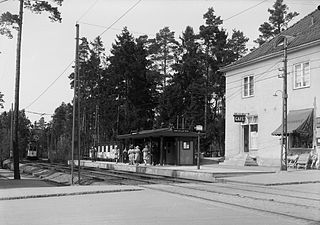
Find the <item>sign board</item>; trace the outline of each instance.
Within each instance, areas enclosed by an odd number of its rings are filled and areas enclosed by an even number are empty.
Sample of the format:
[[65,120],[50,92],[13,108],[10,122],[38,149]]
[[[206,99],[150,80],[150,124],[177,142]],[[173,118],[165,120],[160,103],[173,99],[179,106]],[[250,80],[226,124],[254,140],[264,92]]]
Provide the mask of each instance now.
[[234,118],[234,122],[239,122],[244,123],[246,118],[246,114],[242,114],[238,113],[240,114],[235,113],[233,116]]

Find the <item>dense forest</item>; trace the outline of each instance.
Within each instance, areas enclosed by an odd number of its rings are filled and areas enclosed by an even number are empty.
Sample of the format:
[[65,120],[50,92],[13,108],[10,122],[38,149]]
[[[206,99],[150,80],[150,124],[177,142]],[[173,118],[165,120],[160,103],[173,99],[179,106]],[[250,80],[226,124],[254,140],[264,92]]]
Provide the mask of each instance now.
[[[240,30],[234,30],[229,34],[223,27],[223,20],[215,12],[212,7],[203,15],[204,22],[196,31],[188,25],[178,38],[168,26],[162,29],[151,38],[146,35],[135,37],[125,26],[115,39],[111,49],[107,52],[100,37],[90,40],[85,37],[80,38],[79,53],[79,91],[76,95],[80,103],[80,108],[76,110],[79,120],[75,122],[80,125],[81,149],[82,155],[86,154],[90,146],[114,142],[118,134],[123,134],[138,130],[144,130],[165,127],[173,127],[180,129],[193,130],[196,125],[203,125],[205,134],[202,141],[201,150],[214,152],[218,155],[224,156],[225,104],[225,76],[219,69],[239,59],[247,53],[246,44],[248,40]],[[27,144],[35,135],[39,136],[38,145],[41,150],[40,157],[48,157],[54,161],[62,161],[70,157],[73,117],[73,103],[63,103],[55,111],[51,121],[45,122],[43,118],[33,124],[26,118],[24,110],[20,112],[20,127],[19,134],[21,143],[19,143],[20,155],[24,156]],[[287,13],[288,8],[281,0],[277,0],[272,9],[268,9],[270,14],[269,21],[262,24],[259,30],[261,34],[255,42],[262,44],[283,30],[297,13]],[[2,159],[8,157],[10,146],[10,123],[12,116],[12,111],[0,114],[0,151]],[[74,89],[74,72],[68,76],[70,80],[70,88]],[[0,107],[3,95],[0,91]]]
[[[174,127],[180,129],[193,130],[197,124],[203,125],[206,134],[202,146],[203,150],[214,150],[220,154],[224,155],[225,76],[218,69],[233,62],[241,57],[247,52],[246,44],[248,40],[241,31],[233,30],[230,36],[222,26],[223,22],[220,17],[215,15],[213,8],[209,8],[203,16],[204,22],[196,33],[192,27],[187,26],[184,32],[177,39],[174,32],[168,27],[164,27],[152,38],[145,36],[134,37],[125,26],[113,44],[109,55],[106,51],[100,37],[90,41],[86,37],[81,38],[79,50],[80,54],[79,58],[80,116],[82,146],[88,147],[94,143],[106,143],[114,141],[118,134],[129,133],[134,130],[144,130],[163,127]],[[64,104],[57,109],[53,118],[53,129],[55,130],[56,123],[62,120],[69,121],[71,110]],[[72,89],[74,85],[74,72],[69,76]],[[60,137],[66,134],[61,132]],[[70,130],[65,133],[70,135]]]

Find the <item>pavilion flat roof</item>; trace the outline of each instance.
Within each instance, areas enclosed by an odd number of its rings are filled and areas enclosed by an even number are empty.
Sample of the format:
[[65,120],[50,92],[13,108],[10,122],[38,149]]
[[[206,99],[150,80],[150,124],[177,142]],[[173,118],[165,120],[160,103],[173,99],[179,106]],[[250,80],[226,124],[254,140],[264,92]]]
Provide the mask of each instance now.
[[119,135],[116,137],[119,139],[136,139],[152,137],[197,137],[198,135],[198,133],[185,130],[169,128],[159,128],[161,129],[144,130],[127,134]]

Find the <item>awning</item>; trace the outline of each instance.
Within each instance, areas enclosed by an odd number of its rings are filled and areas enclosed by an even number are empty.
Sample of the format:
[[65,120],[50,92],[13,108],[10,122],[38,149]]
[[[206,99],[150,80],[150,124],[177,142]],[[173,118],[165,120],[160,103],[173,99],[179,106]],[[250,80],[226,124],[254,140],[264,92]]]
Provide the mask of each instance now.
[[[295,110],[289,111],[289,112],[287,116],[287,134],[294,133],[312,134],[313,132],[313,110],[312,108],[310,109]],[[282,123],[273,133],[272,131],[272,135],[282,135]]]

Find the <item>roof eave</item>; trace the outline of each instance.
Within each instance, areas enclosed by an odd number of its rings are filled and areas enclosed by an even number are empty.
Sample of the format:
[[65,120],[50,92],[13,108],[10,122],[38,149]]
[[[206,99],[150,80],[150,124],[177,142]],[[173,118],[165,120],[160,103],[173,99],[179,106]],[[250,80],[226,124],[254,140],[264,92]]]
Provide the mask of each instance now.
[[[282,55],[283,51],[280,51],[259,57],[255,59],[251,60],[241,63],[235,65],[231,65],[221,68],[220,71],[224,72],[224,73],[247,66],[266,60],[274,58]],[[297,46],[290,48],[288,48],[288,53],[296,52],[297,51],[311,47],[318,45],[319,45],[320,41],[320,39],[307,43]]]

